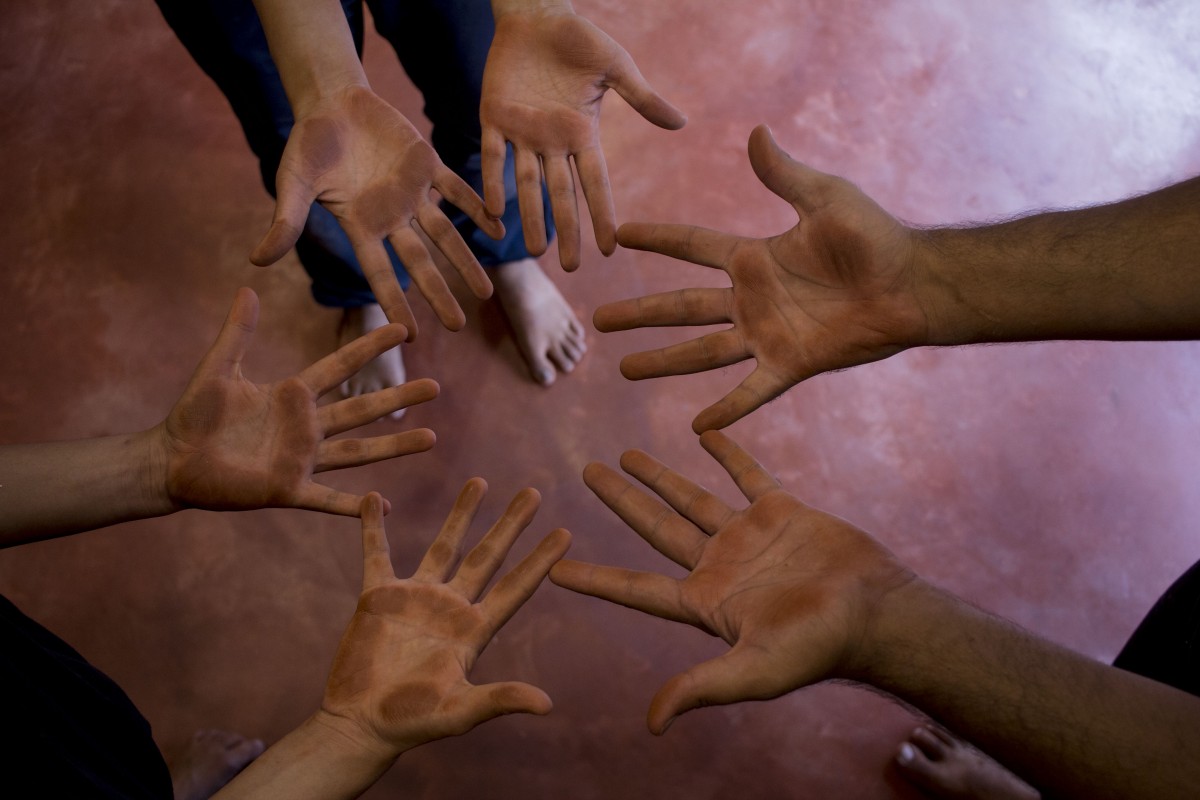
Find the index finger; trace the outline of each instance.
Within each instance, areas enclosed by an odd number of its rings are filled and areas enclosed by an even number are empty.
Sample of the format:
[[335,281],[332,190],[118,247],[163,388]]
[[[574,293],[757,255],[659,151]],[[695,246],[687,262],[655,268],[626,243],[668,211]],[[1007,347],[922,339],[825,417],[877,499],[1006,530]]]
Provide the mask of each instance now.
[[631,249],[656,252],[673,258],[685,260],[699,265],[722,269],[741,238],[702,227],[676,224],[644,223],[624,223],[617,231],[617,241],[621,246]]

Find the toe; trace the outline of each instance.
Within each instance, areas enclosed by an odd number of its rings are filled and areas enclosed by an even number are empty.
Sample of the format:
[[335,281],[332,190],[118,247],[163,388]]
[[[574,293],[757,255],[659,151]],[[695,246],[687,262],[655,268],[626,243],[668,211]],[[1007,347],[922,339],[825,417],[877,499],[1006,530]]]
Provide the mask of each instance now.
[[551,359],[560,371],[564,373],[569,373],[574,369],[575,361],[568,354],[564,346],[560,344],[550,350],[549,354]]
[[907,740],[899,748],[895,761],[898,769],[905,778],[917,786],[927,790],[936,792],[945,789],[944,781],[939,772],[938,765],[930,761],[920,749]]
[[549,386],[553,384],[555,380],[555,369],[545,354],[532,354],[529,360],[529,365],[531,376],[534,381],[544,386]]

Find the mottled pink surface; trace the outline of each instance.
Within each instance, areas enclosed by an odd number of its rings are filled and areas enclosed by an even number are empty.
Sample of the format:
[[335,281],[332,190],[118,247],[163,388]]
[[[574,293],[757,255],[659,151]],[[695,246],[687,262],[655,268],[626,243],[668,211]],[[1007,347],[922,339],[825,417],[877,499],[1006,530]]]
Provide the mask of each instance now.
[[[1131,6],[1092,0],[1053,2],[678,2],[579,0],[578,8],[627,47],[649,79],[691,117],[681,132],[655,130],[615,99],[607,104],[603,134],[620,219],[693,222],[745,234],[775,234],[794,223],[792,211],[757,183],[744,155],[750,128],[765,121],[795,157],[853,180],[900,217],[927,224],[999,218],[1025,209],[1093,203],[1152,188],[1200,172],[1200,9],[1186,0]],[[7,170],[0,229],[2,320],[0,441],[20,442],[104,435],[151,426],[163,416],[216,331],[237,286],[252,285],[263,299],[262,327],[247,366],[251,376],[280,378],[322,355],[335,344],[337,313],[316,307],[294,255],[265,270],[246,261],[273,209],[232,115],[149,2],[74,2],[6,5],[0,30],[0,142]],[[920,351],[808,382],[730,429],[801,497],[869,529],[920,572],[977,603],[1096,658],[1110,659],[1161,590],[1200,554],[1197,435],[1200,419],[1200,347],[1193,344],[1051,344]],[[545,687],[557,705],[549,718],[507,718],[406,755],[368,796],[427,798],[911,798],[887,764],[913,718],[892,702],[854,688],[820,685],[772,702],[694,712],[657,739],[643,727],[646,704],[663,679],[722,646],[706,635],[546,586],[497,638],[476,671],[477,679],[523,679]],[[354,604],[360,569],[356,521],[291,510],[224,515],[194,512],[0,553],[0,590],[60,634],[126,687],[169,752],[199,727],[225,727],[273,741],[314,709],[337,640]],[[584,465],[640,446],[734,497],[689,430],[691,416],[737,382],[747,367],[631,385],[616,370],[622,354],[684,337],[679,330],[596,335],[579,371],[547,391],[528,382],[500,312],[469,304],[467,330],[451,335],[416,301],[422,337],[406,351],[410,375],[436,377],[444,396],[409,413],[404,426],[431,426],[440,438],[433,452],[336,475],[336,485],[389,496],[393,547],[400,569],[412,569],[466,477],[483,475],[493,487],[484,514],[497,514],[517,488],[534,485],[546,498],[532,533],[569,527],[577,558],[653,568],[665,563],[604,509],[578,478]],[[601,302],[722,276],[656,256],[622,251],[604,260],[591,245],[577,274],[551,273],[583,317]],[[421,106],[384,41],[369,39],[367,67],[378,91],[415,119]]]

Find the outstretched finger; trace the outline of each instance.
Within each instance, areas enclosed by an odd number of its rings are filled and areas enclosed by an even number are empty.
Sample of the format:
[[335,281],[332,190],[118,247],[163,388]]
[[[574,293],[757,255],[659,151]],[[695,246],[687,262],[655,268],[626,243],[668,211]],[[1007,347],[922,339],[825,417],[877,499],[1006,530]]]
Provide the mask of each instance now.
[[432,185],[445,199],[465,213],[480,229],[492,239],[502,239],[505,233],[504,225],[498,216],[489,214],[483,201],[465,180],[443,164],[439,164],[434,171]]
[[493,289],[490,279],[455,227],[438,207],[430,203],[421,206],[417,213],[417,221],[421,228],[450,263],[476,297],[485,300],[491,296]]
[[685,260],[698,265],[722,269],[742,238],[721,232],[690,225],[650,223],[624,223],[617,231],[617,241],[621,246],[631,249],[656,252],[673,258]]
[[759,365],[750,375],[722,399],[700,412],[693,422],[693,431],[698,434],[711,430],[727,427],[769,401],[774,399],[801,380],[791,380],[778,376]]
[[225,320],[214,342],[200,363],[197,372],[213,372],[222,377],[233,377],[238,374],[241,362],[256,330],[259,311],[259,304],[257,296],[252,289],[244,287],[238,290]]
[[[623,469],[656,493],[681,515],[692,522],[711,537],[735,514],[733,509],[713,494],[676,471],[669,468],[645,452],[631,449],[623,454],[620,462]],[[690,568],[693,564],[684,564]]]
[[404,225],[391,233],[388,238],[418,289],[426,299],[445,328],[452,331],[459,331],[465,326],[466,320],[464,313],[448,287],[442,275],[433,262],[425,245],[412,227]]
[[569,272],[576,270],[580,263],[580,237],[577,202],[574,180],[568,156],[543,158],[543,163],[553,218],[557,232],[559,256],[562,267]]
[[332,436],[372,422],[403,408],[408,408],[428,401],[438,396],[439,384],[431,379],[425,378],[380,390],[364,395],[352,397],[318,408],[318,423],[326,436]]
[[633,380],[695,373],[723,367],[745,360],[751,355],[743,338],[736,328],[730,328],[678,344],[655,350],[636,353],[623,358],[620,364],[620,371],[625,378]]
[[482,128],[481,149],[481,164],[485,209],[491,217],[500,218],[504,213],[506,202],[506,192],[504,182],[504,172],[508,151],[508,147],[504,137],[495,127],[486,125]]
[[680,714],[699,707],[729,704],[752,699],[770,699],[784,692],[760,664],[761,654],[752,649],[736,645],[723,655],[701,663],[670,679],[656,694],[651,703],[647,720],[649,729],[656,735],[662,735]]
[[519,207],[526,249],[535,257],[544,253],[547,247],[542,190],[542,172],[538,154],[528,149],[514,146],[515,174],[517,185]]
[[681,129],[686,123],[687,117],[655,91],[645,79],[630,56],[622,50],[623,58],[618,59],[608,83],[628,104],[646,119],[657,126],[670,130]]
[[766,494],[782,487],[779,481],[727,435],[715,430],[707,430],[700,435],[700,443],[704,448],[723,468],[730,476],[746,498],[752,502]]
[[456,575],[449,583],[472,602],[476,600],[500,567],[517,538],[532,520],[540,505],[540,494],[532,488],[526,488],[517,493],[502,515],[483,538],[465,557]]
[[383,519],[383,500],[379,493],[371,492],[362,500],[361,509],[362,538],[364,567],[363,574],[363,591],[388,583],[396,578],[390,557],[390,550]]
[[438,535],[425,554],[413,577],[415,579],[441,583],[448,579],[460,555],[462,543],[487,491],[487,482],[477,477],[468,481],[461,490]]
[[665,619],[700,626],[698,621],[682,604],[678,581],[663,575],[562,559],[551,568],[549,575],[551,581],[560,587],[604,600]]
[[405,326],[393,323],[376,329],[329,354],[303,370],[297,377],[317,396],[324,394],[347,379],[376,357],[405,341],[406,331]]
[[570,548],[571,536],[565,529],[559,528],[549,534],[515,567],[501,578],[491,590],[481,605],[488,623],[486,627],[488,637],[497,632],[536,591],[551,569]]
[[616,237],[615,211],[607,168],[602,148],[597,144],[574,154],[575,165],[588,207],[598,247],[605,256],[611,255],[615,250],[617,242]]
[[592,463],[583,469],[583,481],[596,496],[653,548],[680,566],[689,569],[695,566],[708,540],[698,528],[628,481],[619,473],[601,463]]
[[316,195],[311,185],[295,176],[290,170],[281,165],[277,175],[277,194],[276,205],[271,227],[250,254],[250,261],[257,266],[267,266],[274,263],[287,254],[299,239]]
[[693,326],[725,323],[731,321],[732,290],[728,289],[710,288],[687,288],[615,302],[600,306],[594,313],[593,322],[598,331],[613,332],[643,327]]
[[317,473],[337,469],[358,466],[430,450],[436,444],[436,435],[426,427],[400,433],[373,437],[325,440],[318,447],[313,472]]
[[413,341],[418,333],[417,324],[397,278],[391,259],[381,241],[352,241],[354,251],[368,283],[377,301],[384,311],[389,321],[403,324],[407,330],[407,341]]

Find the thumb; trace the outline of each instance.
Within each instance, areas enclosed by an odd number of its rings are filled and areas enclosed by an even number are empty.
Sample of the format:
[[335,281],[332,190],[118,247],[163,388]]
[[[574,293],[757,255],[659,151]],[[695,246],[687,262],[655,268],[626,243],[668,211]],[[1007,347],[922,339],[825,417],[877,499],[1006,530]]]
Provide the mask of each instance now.
[[294,246],[302,231],[316,194],[308,184],[298,178],[289,170],[281,167],[277,176],[277,197],[275,211],[271,227],[251,253],[250,261],[258,266],[267,266],[279,260]]
[[764,124],[756,127],[752,132],[749,140],[748,149],[751,164],[760,181],[772,192],[794,206],[806,208],[822,182],[830,178],[830,176],[793,159],[776,143],[769,128]]
[[688,117],[667,101],[651,87],[627,53],[622,52],[622,56],[608,83],[629,105],[646,119],[657,126],[670,130],[677,130],[685,125]]
[[497,682],[471,688],[464,699],[467,730],[496,717],[516,713],[528,713],[542,715],[548,714],[554,705],[546,693],[534,686],[521,682]]
[[232,377],[236,374],[242,359],[255,333],[259,314],[259,304],[257,295],[251,289],[244,287],[237,292],[235,299],[216,339],[202,361],[197,373],[210,369],[215,370],[221,377]]
[[707,706],[730,704],[751,699],[764,699],[782,694],[784,690],[772,691],[772,684],[762,662],[761,651],[737,645],[719,657],[703,662],[672,678],[658,691],[651,702],[647,720],[650,731],[656,735],[663,735],[678,716],[693,709]]

